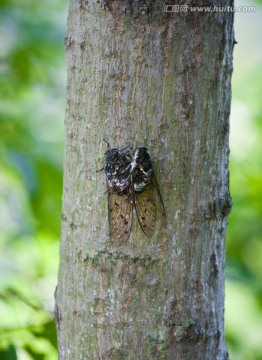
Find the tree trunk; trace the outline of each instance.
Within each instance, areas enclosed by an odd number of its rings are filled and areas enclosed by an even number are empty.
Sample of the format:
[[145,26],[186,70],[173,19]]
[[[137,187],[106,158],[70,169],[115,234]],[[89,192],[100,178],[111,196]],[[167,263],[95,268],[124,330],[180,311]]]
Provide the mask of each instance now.
[[[233,13],[192,11],[167,13],[163,11],[165,1],[108,0],[102,3],[95,0],[70,0],[66,45],[68,68],[66,134],[61,249],[61,258],[55,310],[60,359],[197,359],[201,360],[226,359],[227,354],[224,337],[224,246],[227,217],[231,204],[228,187],[228,144],[233,42]],[[122,148],[129,144],[147,146],[154,161],[155,171],[167,214],[167,229],[160,228],[153,238],[147,239],[135,222],[129,241],[118,244],[110,242],[107,218],[107,202],[105,173],[95,171],[103,167],[103,155],[106,148],[103,137],[114,147]],[[223,6],[223,0],[215,2],[217,6]],[[187,1],[188,7],[195,1]]]

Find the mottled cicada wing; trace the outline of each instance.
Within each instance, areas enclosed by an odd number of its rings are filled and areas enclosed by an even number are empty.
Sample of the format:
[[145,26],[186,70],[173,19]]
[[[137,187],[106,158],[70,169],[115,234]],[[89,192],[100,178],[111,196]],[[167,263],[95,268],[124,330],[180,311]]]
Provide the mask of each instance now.
[[159,215],[160,215],[162,219],[161,219],[164,223],[166,226],[167,222],[166,213],[164,204],[159,187],[155,174],[153,173],[152,179],[152,183],[157,194],[157,199],[159,211]]
[[129,239],[132,227],[133,217],[133,211],[132,204],[128,196],[123,195],[119,195],[113,191],[108,185],[108,216],[109,222],[110,238],[112,243],[126,242]]
[[154,174],[152,174],[151,181],[141,193],[134,193],[134,206],[138,221],[142,231],[148,237],[152,237],[155,232],[157,224],[162,223],[166,223],[166,218],[164,206],[162,198],[159,189],[157,181]]

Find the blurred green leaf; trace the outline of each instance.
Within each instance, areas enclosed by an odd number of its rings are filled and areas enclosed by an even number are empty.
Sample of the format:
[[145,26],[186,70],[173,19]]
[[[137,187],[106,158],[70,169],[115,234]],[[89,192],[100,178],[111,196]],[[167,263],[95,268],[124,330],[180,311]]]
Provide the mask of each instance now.
[[9,360],[20,359],[43,359],[48,360],[57,359],[55,325],[53,319],[54,293],[58,263],[58,242],[60,234],[60,220],[62,184],[63,128],[66,71],[63,45],[68,3],[61,0],[37,2],[33,0],[11,0],[0,2],[0,31],[2,35],[0,47],[0,222],[1,229],[0,254],[0,358]]
[[[227,234],[227,272],[225,317],[226,327],[226,337],[231,360],[262,360],[262,354],[261,346],[262,340],[262,285],[261,281],[262,275],[262,193],[261,189],[262,179],[262,106],[261,99],[262,83],[260,34],[262,30],[261,20],[262,16],[262,7],[257,3],[238,1],[235,6],[242,5],[243,6],[256,5],[256,13],[236,13],[236,37],[238,41],[234,54],[235,71],[233,75],[233,94],[230,141],[231,145],[230,170],[231,178],[230,188],[234,206],[230,215]],[[246,57],[246,61],[242,60]]]

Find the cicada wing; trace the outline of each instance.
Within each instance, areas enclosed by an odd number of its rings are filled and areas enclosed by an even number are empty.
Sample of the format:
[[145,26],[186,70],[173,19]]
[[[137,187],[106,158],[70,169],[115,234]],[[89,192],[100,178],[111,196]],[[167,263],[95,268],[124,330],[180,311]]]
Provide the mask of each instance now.
[[129,199],[125,196],[121,195],[121,196],[109,190],[108,195],[108,212],[109,222],[110,238],[113,243],[125,242],[129,239],[131,231],[132,226],[133,216],[132,205]]
[[139,193],[134,193],[134,199],[133,201],[135,210],[139,224],[142,230],[147,237],[151,237],[154,233],[156,221],[156,211],[157,209],[155,189],[154,190],[153,184],[149,184],[143,192]]
[[163,220],[164,220],[165,226],[167,222],[165,207],[164,204],[159,187],[155,174],[153,172],[152,179],[152,183],[154,187],[157,194],[159,209],[160,212]]
[[157,181],[154,174],[151,182],[142,193],[135,193],[134,205],[138,221],[141,228],[144,233],[147,237],[152,237],[155,231],[156,226],[159,222],[163,220],[166,222],[166,218],[164,205],[158,185]]

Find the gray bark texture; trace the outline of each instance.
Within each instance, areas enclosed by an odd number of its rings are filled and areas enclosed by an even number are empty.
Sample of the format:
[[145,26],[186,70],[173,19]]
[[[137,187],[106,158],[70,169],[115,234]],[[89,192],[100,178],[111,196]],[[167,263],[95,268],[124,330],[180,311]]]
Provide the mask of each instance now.
[[[232,12],[192,12],[164,13],[164,0],[110,0],[105,2],[70,0],[67,35],[65,43],[68,65],[66,134],[60,263],[55,312],[60,360],[84,359],[156,359],[211,360],[228,358],[224,337],[224,272],[226,223],[231,204],[228,186],[228,141],[231,88],[232,58],[234,38]],[[154,162],[155,172],[163,198],[167,215],[167,227],[159,229],[152,238],[146,238],[135,221],[129,241],[115,244],[110,241],[107,216],[107,199],[105,173],[95,171],[102,167],[106,148],[103,137],[114,147],[122,148],[129,144],[136,146],[147,146]],[[232,6],[231,1],[182,1],[168,2],[192,6]]]

